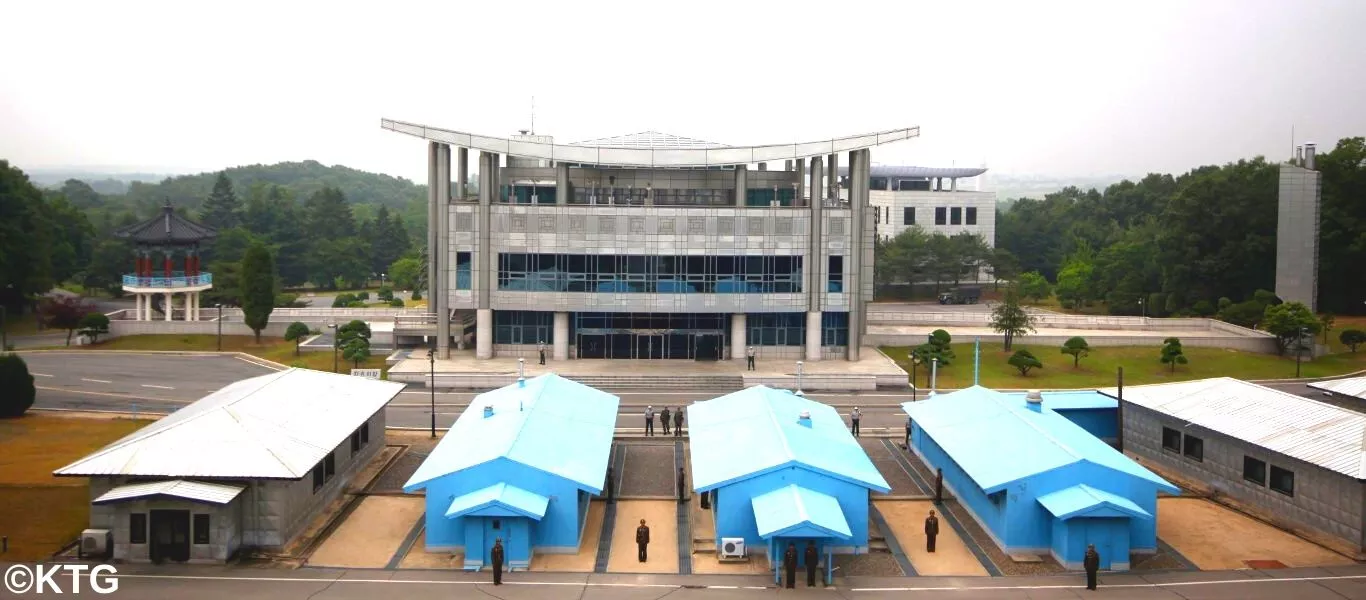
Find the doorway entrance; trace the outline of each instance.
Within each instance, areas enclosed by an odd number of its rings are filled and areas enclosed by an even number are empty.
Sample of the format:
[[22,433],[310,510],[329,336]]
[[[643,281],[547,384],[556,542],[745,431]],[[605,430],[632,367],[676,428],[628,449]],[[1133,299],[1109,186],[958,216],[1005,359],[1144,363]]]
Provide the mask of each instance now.
[[577,358],[631,359],[655,360],[721,360],[724,348],[729,320],[728,314],[684,313],[574,313],[571,329],[571,338],[575,346]]
[[167,560],[181,562],[189,560],[190,556],[190,512],[186,510],[151,510],[150,515],[150,558],[156,564]]

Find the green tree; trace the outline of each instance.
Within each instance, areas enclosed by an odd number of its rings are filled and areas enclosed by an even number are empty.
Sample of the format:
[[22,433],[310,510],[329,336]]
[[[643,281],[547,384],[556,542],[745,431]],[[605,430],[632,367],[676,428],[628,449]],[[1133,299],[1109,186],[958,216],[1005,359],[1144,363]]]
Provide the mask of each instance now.
[[370,356],[370,339],[372,334],[368,324],[361,320],[352,320],[337,329],[337,343],[342,353],[342,357],[353,362],[353,368],[358,368],[359,363]]
[[308,257],[310,280],[335,289],[340,287],[338,280],[347,285],[362,284],[370,273],[364,242],[358,238],[349,237],[337,239],[324,239],[316,241]]
[[1089,355],[1089,343],[1082,337],[1078,336],[1074,336],[1065,341],[1061,348],[1061,353],[1073,356],[1074,360],[1074,368],[1078,368],[1080,358],[1084,357]]
[[919,358],[922,364],[930,365],[933,360],[937,360],[940,367],[947,367],[957,358],[951,347],[952,338],[949,333],[942,329],[936,329],[927,338],[927,342],[913,349],[911,353],[914,357]]
[[1004,335],[1004,350],[1010,351],[1015,337],[1037,331],[1034,327],[1035,317],[1027,312],[1020,304],[1017,290],[1013,286],[1006,291],[1002,301],[993,306],[990,322],[991,328]]
[[12,166],[5,160],[0,160],[0,301],[14,314],[30,303],[29,299],[49,291],[55,283],[50,247],[56,242],[43,194],[33,185],[22,171]]
[[1366,261],[1366,184],[1366,137],[1352,137],[1340,140],[1332,151],[1319,155],[1316,161],[1316,168],[1322,175],[1319,241],[1318,309],[1343,313],[1360,311],[1366,295],[1366,278],[1361,277],[1362,264]]
[[22,416],[34,403],[36,396],[36,388],[34,384],[34,378],[28,370],[25,361],[18,354],[0,354],[0,390],[5,390],[0,395],[0,418],[16,418]]
[[242,210],[241,204],[233,189],[232,183],[228,178],[226,172],[220,172],[215,180],[212,191],[204,202],[201,210],[200,219],[205,225],[218,229],[227,229],[241,226]]
[[1336,319],[1334,313],[1325,313],[1320,316],[1319,320],[1321,331],[1323,334],[1323,343],[1327,344],[1329,340],[1329,334],[1332,329]]
[[83,318],[94,310],[91,306],[85,303],[80,297],[63,295],[44,296],[40,303],[40,311],[44,325],[49,328],[67,330],[65,345],[70,346],[71,336],[81,325]]
[[1296,302],[1289,302],[1266,307],[1262,323],[1266,331],[1276,336],[1278,344],[1278,350],[1282,355],[1289,348],[1291,343],[1302,344],[1304,337],[1315,335],[1320,331],[1321,325],[1310,309],[1302,303]]
[[394,262],[400,259],[409,249],[410,240],[407,231],[398,215],[390,213],[386,206],[381,205],[376,214],[374,221],[365,229],[369,237],[371,268],[375,273],[385,273],[387,268]]
[[391,298],[389,302],[389,306],[396,308],[403,308],[405,305],[404,300],[400,298]]
[[82,317],[79,323],[79,334],[88,338],[92,344],[97,343],[99,336],[105,334],[109,333],[110,325],[110,320],[108,316],[99,312],[89,312]]
[[307,325],[301,322],[296,322],[291,323],[287,328],[284,335],[284,340],[294,342],[296,347],[296,356],[300,356],[299,344],[312,333]]
[[241,303],[245,324],[253,330],[256,344],[260,344],[260,332],[266,327],[275,304],[277,275],[274,260],[268,248],[263,244],[258,242],[248,248],[242,260],[240,269],[241,277]]
[[1087,303],[1092,299],[1089,292],[1090,288],[1090,282],[1094,269],[1092,262],[1081,260],[1073,260],[1064,265],[1058,274],[1055,292],[1061,305],[1068,308],[1079,307]]
[[1164,340],[1161,350],[1160,359],[1161,363],[1170,365],[1170,370],[1174,373],[1175,367],[1179,364],[1183,365],[1188,363],[1188,359],[1185,355],[1179,338],[1173,337],[1169,337]]
[[992,277],[994,289],[998,289],[1001,281],[1009,281],[1015,279],[1020,273],[1020,266],[1019,259],[1011,252],[1004,248],[997,247],[992,249],[992,253],[989,265],[989,270]]
[[1348,346],[1353,354],[1357,351],[1357,345],[1366,344],[1366,331],[1355,329],[1346,329],[1341,332],[1339,336],[1339,341],[1343,344]]
[[1020,275],[1017,282],[1020,296],[1025,300],[1037,302],[1052,296],[1051,287],[1047,280],[1040,273],[1031,271]]
[[1042,364],[1028,349],[1021,349],[1014,352],[1012,356],[1008,359],[1008,364],[1014,367],[1020,372],[1021,376],[1027,376],[1029,371],[1036,368],[1040,369],[1044,368]]
[[1267,307],[1255,300],[1248,301],[1231,304],[1218,312],[1219,319],[1232,324],[1250,328],[1254,328],[1262,321]]
[[395,261],[388,267],[388,277],[393,283],[395,288],[406,290],[413,290],[417,289],[417,281],[419,273],[424,267],[417,259],[404,257]]
[[351,238],[356,234],[355,222],[351,207],[345,196],[339,189],[332,187],[325,187],[308,197],[305,203],[305,217],[308,235],[317,240],[341,240]]

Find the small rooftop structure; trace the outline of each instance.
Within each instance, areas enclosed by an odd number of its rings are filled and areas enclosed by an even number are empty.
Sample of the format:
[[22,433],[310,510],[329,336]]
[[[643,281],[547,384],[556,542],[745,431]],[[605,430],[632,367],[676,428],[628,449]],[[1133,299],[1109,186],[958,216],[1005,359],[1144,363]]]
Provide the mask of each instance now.
[[[1330,404],[1236,379],[1224,377],[1185,382],[1124,387],[1125,401],[1272,451],[1358,479],[1366,479],[1366,415]],[[1100,391],[1112,396],[1117,395],[1117,389],[1110,388]]]
[[128,239],[140,244],[190,245],[217,237],[217,231],[212,228],[189,220],[176,213],[168,199],[158,215],[143,222],[118,229],[114,235],[120,238]]
[[1338,395],[1354,397],[1359,399],[1366,400],[1366,376],[1314,382],[1306,384],[1311,388],[1325,392]]
[[290,369],[235,382],[53,473],[58,476],[108,476],[297,479],[307,476],[312,468],[400,392],[405,384],[304,369]]

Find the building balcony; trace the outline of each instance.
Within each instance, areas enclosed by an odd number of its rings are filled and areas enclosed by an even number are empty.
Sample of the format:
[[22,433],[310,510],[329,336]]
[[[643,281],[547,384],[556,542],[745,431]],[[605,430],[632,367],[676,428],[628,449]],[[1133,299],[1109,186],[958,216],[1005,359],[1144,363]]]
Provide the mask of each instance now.
[[212,273],[202,272],[195,275],[187,275],[182,271],[173,271],[169,277],[163,275],[147,277],[131,274],[124,274],[122,284],[124,289],[136,288],[138,290],[175,290],[212,287]]

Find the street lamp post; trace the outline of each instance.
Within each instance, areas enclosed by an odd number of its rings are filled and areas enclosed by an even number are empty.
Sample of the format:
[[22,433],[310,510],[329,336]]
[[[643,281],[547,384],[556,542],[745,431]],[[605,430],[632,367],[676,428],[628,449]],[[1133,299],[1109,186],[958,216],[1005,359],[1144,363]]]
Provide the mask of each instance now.
[[921,359],[917,356],[912,355],[911,360],[913,366],[912,377],[912,400],[913,402],[917,400],[918,391],[917,370],[918,365],[921,363]]
[[435,392],[435,383],[434,368],[436,352],[435,348],[430,348],[427,354],[429,361],[429,375],[430,407],[430,417],[431,437],[436,438]]
[[385,273],[379,273],[381,284],[380,288],[384,287],[386,274]]
[[223,317],[222,313],[223,305],[219,303],[215,305],[218,313],[217,318],[217,350],[221,352],[222,350],[222,329]]
[[1141,310],[1141,316],[1146,318],[1146,307],[1143,299],[1141,298],[1137,300]]
[[525,358],[518,358],[518,382],[519,386],[524,386],[525,381],[524,374]]
[[804,362],[800,360],[796,362],[796,385],[797,389],[795,395],[801,397],[805,395],[802,389],[802,380],[804,372]]
[[1303,341],[1304,337],[1307,333],[1307,328],[1302,327],[1298,331],[1296,343],[1296,377],[1297,379],[1301,377],[1301,362],[1304,346]]
[[334,350],[334,367],[333,372],[338,373],[338,356],[339,348],[338,327],[336,323],[329,323],[328,328],[332,330]]

